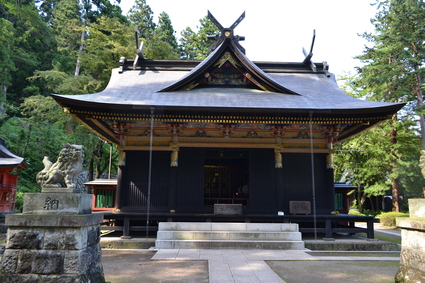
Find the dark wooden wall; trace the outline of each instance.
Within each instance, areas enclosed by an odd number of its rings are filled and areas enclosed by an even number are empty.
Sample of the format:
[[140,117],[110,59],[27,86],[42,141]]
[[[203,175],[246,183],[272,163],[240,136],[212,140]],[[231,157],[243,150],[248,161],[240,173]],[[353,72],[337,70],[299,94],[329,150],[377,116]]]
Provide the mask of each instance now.
[[168,207],[169,180],[170,162],[170,152],[152,152],[152,163],[150,164],[149,152],[143,151],[128,151],[126,154],[126,164],[122,170],[122,188],[120,188],[121,198],[121,207],[133,210],[145,210],[146,208],[149,191],[148,185],[149,167],[151,166],[150,202],[152,210],[159,209],[167,209]]
[[[280,189],[282,192],[280,195],[280,199],[281,203],[279,205],[285,212],[289,212],[289,201],[311,201],[313,211],[313,198],[312,165],[311,154],[305,153],[285,153],[283,156],[283,168],[276,170],[280,176]],[[315,194],[314,192],[317,213],[327,213],[334,210],[334,196],[333,169],[326,169],[326,154],[314,154],[313,160],[314,164],[314,180]]]
[[[248,213],[276,213],[281,210],[289,214],[289,201],[293,200],[300,201],[313,201],[311,155],[298,153],[283,153],[283,168],[278,169],[274,167],[274,151],[270,149],[249,149],[249,206],[243,212]],[[172,209],[177,212],[200,213],[211,213],[213,209],[204,207],[204,148],[181,148],[179,154],[179,167],[170,167],[170,151],[164,152],[156,151],[152,152],[152,174],[150,194],[151,202],[150,208],[152,212],[167,212]],[[121,167],[119,195],[120,204],[117,206],[123,211],[145,211],[148,195],[149,152],[139,151],[126,151],[126,165]],[[326,154],[314,154],[315,203],[317,213],[328,213],[334,209],[334,197],[333,170],[326,168]]]

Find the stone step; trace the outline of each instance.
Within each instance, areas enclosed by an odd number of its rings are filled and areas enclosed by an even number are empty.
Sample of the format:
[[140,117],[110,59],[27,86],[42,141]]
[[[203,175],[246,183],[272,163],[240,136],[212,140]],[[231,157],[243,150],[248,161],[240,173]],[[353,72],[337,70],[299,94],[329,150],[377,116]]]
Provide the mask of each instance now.
[[258,231],[157,231],[157,239],[160,240],[246,240],[269,241],[302,241],[302,236],[300,232],[280,232]]
[[224,240],[226,241],[218,240],[157,240],[155,248],[158,249],[268,249],[291,250],[304,250],[304,241],[264,241],[250,240],[246,241],[242,240]]
[[304,243],[301,234],[298,230],[298,224],[290,223],[237,223],[187,222],[160,222],[155,247],[159,249],[195,249],[199,248],[206,249],[212,248],[223,249],[275,249],[300,250],[304,249]]
[[206,222],[160,222],[159,225],[158,231],[242,231],[283,232],[298,232],[299,230],[298,224],[294,223],[228,223]]

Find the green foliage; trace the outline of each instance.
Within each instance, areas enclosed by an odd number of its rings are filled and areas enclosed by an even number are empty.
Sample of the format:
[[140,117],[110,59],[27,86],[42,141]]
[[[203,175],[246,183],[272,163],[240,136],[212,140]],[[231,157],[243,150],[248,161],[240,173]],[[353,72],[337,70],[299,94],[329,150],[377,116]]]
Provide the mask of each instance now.
[[171,47],[173,51],[177,53],[178,49],[177,40],[175,36],[175,31],[173,27],[170,19],[167,13],[163,12],[159,15],[158,24],[155,30],[155,33],[161,41],[168,43]]
[[189,27],[188,27],[183,31],[181,33],[180,43],[179,45],[181,58],[187,60],[194,60],[198,59],[197,54],[197,48],[195,43],[197,39],[197,34]]
[[178,59],[178,54],[173,48],[170,44],[160,39],[159,35],[155,34],[152,36],[152,40],[147,42],[146,44],[146,48],[144,52],[144,54],[147,58],[152,59]]
[[51,68],[52,54],[52,49],[54,45],[54,39],[50,29],[38,14],[36,7],[32,1],[17,2],[9,0],[5,0],[0,3],[0,16],[3,28],[8,21],[6,32],[0,34],[9,37],[6,41],[1,40],[1,45],[5,42],[9,43],[5,47],[10,51],[8,60],[3,62],[8,65],[9,70],[7,75],[12,79],[3,80],[10,86],[7,89],[7,103],[18,106],[27,93],[23,91],[30,83],[25,79],[31,75],[34,70],[43,70]]
[[[36,84],[41,81],[44,86],[44,90],[48,93],[69,94],[84,94],[97,92],[102,91],[105,85],[105,82],[95,79],[89,75],[81,75],[79,76],[69,75],[64,72],[62,72],[55,70],[50,70],[46,71],[36,71],[33,76],[29,77],[28,79]],[[35,86],[31,86],[37,90],[39,89]]]
[[363,216],[366,215],[360,212],[356,209],[350,209],[348,213],[348,214],[353,215],[361,215]]
[[[365,48],[363,54],[357,57],[364,65],[358,69],[358,75],[346,81],[354,96],[376,101],[397,102],[407,102],[406,106],[388,122],[342,145],[340,150],[347,150],[346,154],[341,154],[337,161],[341,164],[337,175],[341,176],[343,171],[353,176],[353,181],[358,187],[358,203],[360,211],[366,196],[383,194],[386,188],[391,189],[393,201],[394,210],[399,211],[401,207],[401,196],[407,197],[420,195],[421,189],[424,181],[420,173],[418,163],[420,147],[425,148],[425,124],[424,117],[420,115],[423,107],[422,80],[425,70],[421,67],[425,61],[425,47],[423,43],[425,36],[425,2],[417,0],[395,1],[394,0],[377,1],[377,13],[372,22],[375,28],[375,33],[366,33],[361,36],[370,41],[371,45]],[[351,147],[356,153],[347,153]]]
[[395,212],[388,212],[380,215],[380,223],[386,226],[393,227],[397,226],[396,225],[396,218],[399,217],[405,217],[409,215],[405,213]]
[[[3,85],[10,86],[12,82],[12,78],[9,71],[16,69],[14,63],[12,59],[11,48],[14,42],[15,30],[12,23],[6,19],[0,18],[0,43],[1,41],[0,48],[0,80]],[[0,95],[3,94],[3,89],[0,89]],[[1,101],[5,100],[0,100]]]
[[[419,166],[420,137],[416,133],[414,127],[414,121],[408,120],[403,121],[388,121],[381,124],[368,131],[341,143],[335,146],[336,153],[334,157],[335,167],[335,176],[337,181],[346,181],[350,180],[351,184],[358,187],[358,191],[357,208],[362,211],[366,197],[385,195],[387,191],[391,189],[392,179],[397,178],[400,184],[400,193],[406,198],[420,195],[422,188],[422,179]],[[390,130],[395,128],[397,131],[397,142],[393,143],[390,139]]]
[[200,30],[196,34],[189,26],[183,31],[181,32],[180,45],[180,53],[181,59],[192,60],[201,60],[205,59],[208,55],[208,48],[213,42],[208,40],[208,36],[219,35],[219,30],[207,16],[200,20],[200,27],[196,27]]
[[145,39],[149,41],[153,35],[155,28],[155,24],[153,21],[153,12],[149,5],[146,4],[146,0],[135,0],[135,3],[129,12],[128,17],[130,21],[137,29],[140,34],[140,37]]
[[80,40],[83,29],[83,23],[81,17],[79,2],[78,0],[62,0],[55,3],[55,8],[52,13],[53,15],[51,26],[55,35],[57,49],[54,55],[53,65],[56,70],[70,74],[74,74],[75,66],[77,59],[77,53],[81,43]]
[[118,64],[120,57],[135,57],[134,39],[133,32],[130,26],[126,24],[122,24],[118,19],[102,17],[95,23],[93,23],[88,26],[88,36],[85,42],[86,45],[84,51],[81,55],[81,62],[84,74],[92,76],[95,79],[103,82],[103,87],[106,87],[106,85],[109,80],[112,69],[118,67]]
[[126,17],[122,15],[122,11],[119,5],[120,0],[115,1],[113,2],[118,4],[113,4],[108,0],[82,0],[82,6],[85,11],[85,15],[89,23],[93,23],[97,21],[100,17],[105,17],[113,19],[117,19],[120,22],[124,24],[128,22]]

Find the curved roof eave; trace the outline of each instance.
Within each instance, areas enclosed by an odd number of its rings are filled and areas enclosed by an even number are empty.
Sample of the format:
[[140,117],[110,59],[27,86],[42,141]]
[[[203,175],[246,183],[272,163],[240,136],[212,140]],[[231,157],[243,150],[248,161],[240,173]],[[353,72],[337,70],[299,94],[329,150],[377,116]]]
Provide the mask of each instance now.
[[[368,115],[375,116],[392,115],[403,107],[404,103],[384,103],[369,101],[364,101],[353,98],[352,103],[339,104],[339,106],[328,104],[323,107],[313,105],[314,103],[306,103],[304,107],[300,106],[296,107],[289,107],[291,104],[296,105],[297,102],[285,104],[281,102],[278,106],[275,101],[271,100],[267,105],[267,102],[261,105],[255,103],[251,105],[242,105],[224,103],[220,105],[208,105],[206,102],[204,105],[186,104],[175,105],[172,100],[167,103],[158,103],[154,101],[146,101],[146,103],[125,103],[121,104],[73,99],[75,97],[56,95],[52,94],[53,98],[64,108],[81,109],[88,111],[108,111],[118,113],[124,112],[129,113],[149,112],[152,107],[163,112],[170,112],[177,113],[181,112],[194,113],[243,113],[254,112],[258,114],[265,114],[270,113],[282,115],[302,115],[304,116],[312,114],[314,116],[318,115],[323,116],[342,116],[346,115],[355,116]],[[180,96],[176,93],[182,92],[187,93],[187,91],[171,92],[168,96]]]

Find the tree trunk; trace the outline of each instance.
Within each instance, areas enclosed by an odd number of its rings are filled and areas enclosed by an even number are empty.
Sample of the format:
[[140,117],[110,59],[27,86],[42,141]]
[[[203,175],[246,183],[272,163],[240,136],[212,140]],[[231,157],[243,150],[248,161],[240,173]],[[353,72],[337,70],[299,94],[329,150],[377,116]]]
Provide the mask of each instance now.
[[3,83],[0,93],[0,119],[5,113],[4,106],[4,102],[6,99],[7,86],[4,84]]
[[31,135],[32,131],[32,127],[31,124],[29,124],[28,129],[28,133],[26,141],[23,149],[21,153],[21,157],[23,157],[24,158],[28,147],[29,145]]
[[393,211],[396,212],[400,212],[400,199],[399,195],[400,187],[398,178],[394,178],[396,179],[392,179],[392,199]]
[[[87,31],[83,30],[81,36],[81,44],[80,44],[78,56],[76,66],[75,72],[75,76],[79,76],[80,72],[81,62],[80,55],[83,50],[84,46],[85,34],[86,32]],[[84,24],[84,28],[86,25],[87,24]]]
[[[420,73],[419,72],[420,67],[419,66],[415,66],[415,84],[413,87],[413,91],[417,98],[417,109],[422,109],[423,105],[423,101],[422,78]],[[422,143],[422,150],[425,150],[425,120],[424,115],[419,115],[419,119],[420,131]],[[417,45],[413,43],[412,46],[412,50],[414,51],[413,56],[416,59],[418,59],[418,50]],[[425,198],[425,182],[422,191],[422,197]]]
[[[421,109],[423,106],[423,99],[422,80],[421,75],[417,73],[415,77],[415,82],[414,91],[416,95],[417,99],[417,109]],[[420,131],[421,135],[422,145],[422,150],[425,150],[425,120],[424,115],[420,115],[419,118]],[[425,179],[422,191],[422,197],[425,198]]]
[[357,208],[360,213],[364,212],[363,211],[363,207],[364,201],[362,201],[364,194],[361,188],[361,187],[360,183],[357,187]]
[[[396,177],[391,179],[392,187],[392,201],[393,211],[398,212],[400,212],[400,189],[399,178]],[[397,129],[393,128],[390,132],[391,152],[392,157],[393,155],[391,169],[392,175],[396,175],[395,169],[397,165],[397,158],[398,158],[394,150],[394,147],[397,142]]]
[[84,47],[85,35],[86,35],[87,19],[86,17],[89,11],[85,10],[85,14],[83,17],[83,24],[84,28],[81,34],[81,41],[79,49],[77,61],[76,63],[75,76],[79,76],[80,72],[81,63],[81,59],[80,57]]

